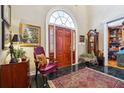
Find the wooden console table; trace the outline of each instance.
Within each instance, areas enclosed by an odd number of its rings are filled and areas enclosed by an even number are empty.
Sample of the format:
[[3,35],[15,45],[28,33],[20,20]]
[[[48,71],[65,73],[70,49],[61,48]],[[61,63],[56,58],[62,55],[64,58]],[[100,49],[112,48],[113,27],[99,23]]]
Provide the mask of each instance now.
[[21,63],[16,63],[6,64],[0,65],[0,87],[3,88],[25,88],[29,87],[29,80],[30,82],[29,77],[29,59],[28,61],[20,62]]

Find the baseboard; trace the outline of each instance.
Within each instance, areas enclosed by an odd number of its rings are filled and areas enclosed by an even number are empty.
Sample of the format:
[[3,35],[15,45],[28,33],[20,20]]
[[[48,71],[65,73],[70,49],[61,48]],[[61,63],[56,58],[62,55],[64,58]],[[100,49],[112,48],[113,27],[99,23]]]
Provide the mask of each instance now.
[[[36,72],[35,71],[31,71],[30,73],[30,77],[31,76],[35,75]],[[40,74],[39,71],[38,74]]]
[[31,76],[35,75],[35,71],[31,71],[30,73],[30,77]]
[[73,65],[77,65],[79,63],[73,63],[75,64],[71,64]]

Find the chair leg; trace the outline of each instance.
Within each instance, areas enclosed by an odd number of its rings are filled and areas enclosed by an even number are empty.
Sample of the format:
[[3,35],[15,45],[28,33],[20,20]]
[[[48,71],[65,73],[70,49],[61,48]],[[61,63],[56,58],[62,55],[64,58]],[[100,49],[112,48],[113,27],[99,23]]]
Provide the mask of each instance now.
[[47,76],[43,75],[42,78],[43,76],[43,87],[46,87],[47,85]]
[[36,88],[38,88],[38,84],[37,75],[38,71],[36,70],[35,76],[35,80]]
[[38,70],[36,67],[35,78],[35,80],[37,80]]
[[56,68],[56,72],[54,73],[56,73],[56,77],[59,77],[57,76],[58,74],[58,68]]

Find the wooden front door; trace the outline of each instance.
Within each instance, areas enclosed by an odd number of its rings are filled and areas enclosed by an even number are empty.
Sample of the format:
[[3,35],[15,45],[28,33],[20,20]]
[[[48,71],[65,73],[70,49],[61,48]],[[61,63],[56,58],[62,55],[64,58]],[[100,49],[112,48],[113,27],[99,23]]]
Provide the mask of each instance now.
[[58,66],[60,67],[64,67],[70,65],[71,65],[71,30],[66,28],[58,27],[56,25],[56,58],[58,62]]

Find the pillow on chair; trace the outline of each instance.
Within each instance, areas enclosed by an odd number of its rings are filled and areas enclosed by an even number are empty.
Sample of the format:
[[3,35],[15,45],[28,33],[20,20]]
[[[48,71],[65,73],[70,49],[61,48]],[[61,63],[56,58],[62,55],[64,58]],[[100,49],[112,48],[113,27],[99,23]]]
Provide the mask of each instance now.
[[47,62],[46,58],[44,54],[39,54],[41,55],[36,55],[36,60],[39,61],[39,66],[42,65],[40,66],[44,66],[48,63]]

